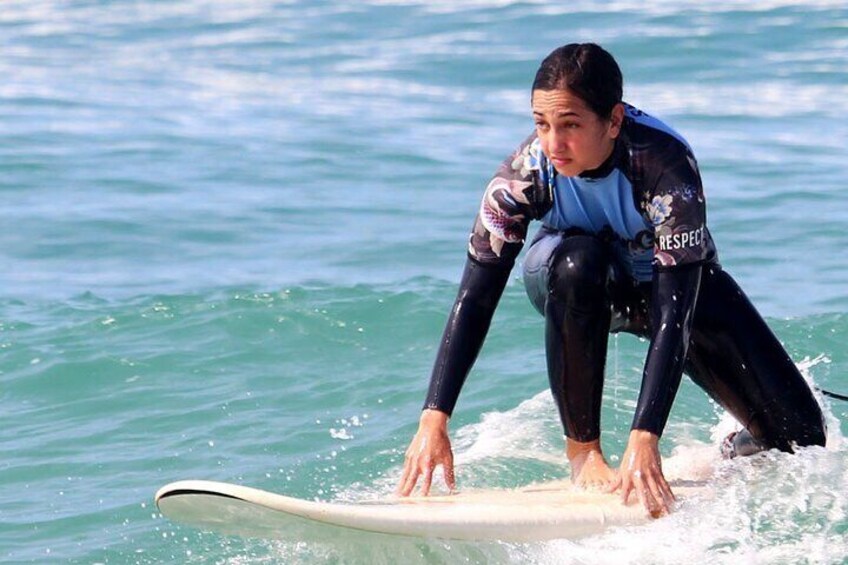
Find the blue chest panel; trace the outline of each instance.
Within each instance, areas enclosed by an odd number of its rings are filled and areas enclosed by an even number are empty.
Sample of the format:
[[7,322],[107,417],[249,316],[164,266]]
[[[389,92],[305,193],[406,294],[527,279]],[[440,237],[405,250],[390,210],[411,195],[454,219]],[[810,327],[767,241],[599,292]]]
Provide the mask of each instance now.
[[544,223],[553,228],[561,230],[576,227],[591,233],[599,233],[606,228],[611,229],[623,240],[635,240],[640,232],[652,227],[635,207],[631,182],[616,168],[606,177],[599,179],[588,179],[557,175],[554,189],[553,206],[543,219]]
[[578,228],[592,234],[600,234],[611,231],[617,236],[617,249],[620,260],[630,275],[641,281],[650,280],[652,271],[653,247],[653,228],[634,205],[632,184],[617,168],[607,176],[599,179],[591,179],[556,175],[552,207],[542,219],[545,225],[558,230]]

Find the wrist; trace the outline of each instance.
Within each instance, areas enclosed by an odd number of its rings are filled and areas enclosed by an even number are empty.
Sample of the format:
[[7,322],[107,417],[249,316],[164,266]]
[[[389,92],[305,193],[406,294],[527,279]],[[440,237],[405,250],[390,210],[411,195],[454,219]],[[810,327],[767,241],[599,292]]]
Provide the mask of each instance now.
[[632,443],[647,444],[657,446],[659,441],[659,436],[652,432],[645,430],[637,429],[633,429],[630,433],[629,441]]
[[428,428],[447,429],[447,424],[450,418],[448,414],[437,409],[424,409],[422,412],[419,422],[419,428]]

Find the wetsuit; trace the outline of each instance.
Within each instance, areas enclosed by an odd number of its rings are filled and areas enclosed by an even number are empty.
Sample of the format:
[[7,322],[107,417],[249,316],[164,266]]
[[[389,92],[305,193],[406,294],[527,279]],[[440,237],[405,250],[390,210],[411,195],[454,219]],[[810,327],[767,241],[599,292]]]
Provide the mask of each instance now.
[[823,416],[810,390],[786,352],[733,279],[721,268],[706,221],[704,194],[696,161],[687,141],[665,124],[629,105],[611,156],[599,168],[574,177],[560,176],[546,158],[534,133],[502,164],[487,187],[470,238],[467,263],[434,366],[425,406],[451,414],[462,386],[483,343],[495,309],[526,236],[531,219],[543,223],[524,260],[524,280],[530,300],[544,317],[548,376],[566,436],[582,442],[598,439],[608,333],[623,331],[650,338],[639,397],[632,427],[662,435],[684,369],[711,397],[733,414],[762,446],[790,450],[793,445],[825,444]]

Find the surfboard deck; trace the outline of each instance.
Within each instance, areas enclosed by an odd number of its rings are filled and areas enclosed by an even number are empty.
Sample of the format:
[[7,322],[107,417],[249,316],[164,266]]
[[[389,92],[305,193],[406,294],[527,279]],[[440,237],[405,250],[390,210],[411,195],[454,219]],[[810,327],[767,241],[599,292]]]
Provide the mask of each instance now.
[[[154,496],[160,513],[171,520],[224,534],[291,541],[329,541],[358,532],[386,535],[459,540],[523,542],[563,538],[574,539],[600,533],[610,527],[640,524],[651,520],[632,496],[628,506],[621,504],[619,495],[585,491],[574,487],[566,480],[535,484],[516,489],[471,490],[450,495],[402,498],[396,497],[352,503],[310,501],[234,484],[199,480],[185,480],[164,485]],[[703,495],[707,490],[703,481],[674,480],[670,483],[679,501]]]

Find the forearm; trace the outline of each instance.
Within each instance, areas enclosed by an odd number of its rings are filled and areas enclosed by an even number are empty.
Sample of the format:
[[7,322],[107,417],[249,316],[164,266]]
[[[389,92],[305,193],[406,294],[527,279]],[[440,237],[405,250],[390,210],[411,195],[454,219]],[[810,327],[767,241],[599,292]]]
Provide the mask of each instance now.
[[486,266],[469,258],[466,263],[459,291],[444,331],[432,373],[424,408],[438,410],[451,415],[464,382],[482,347],[497,305],[508,280],[511,266]]
[[686,358],[700,282],[702,266],[698,265],[655,271],[653,282],[651,311],[652,331],[649,349],[646,359],[641,388],[632,426],[633,430],[643,430],[661,436],[679,386]]

